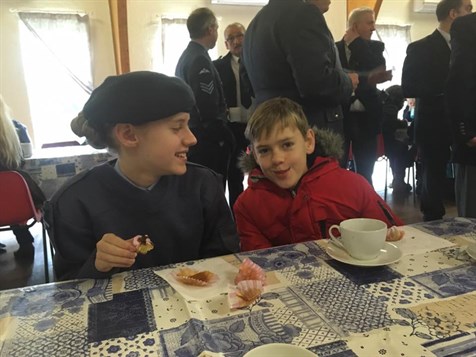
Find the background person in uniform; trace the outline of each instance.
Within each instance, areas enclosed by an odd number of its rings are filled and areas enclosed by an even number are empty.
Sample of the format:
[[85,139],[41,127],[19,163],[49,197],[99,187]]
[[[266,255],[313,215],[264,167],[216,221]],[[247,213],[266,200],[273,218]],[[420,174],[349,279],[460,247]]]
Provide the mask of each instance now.
[[471,14],[455,20],[451,28],[451,44],[452,48],[451,59],[451,64],[446,91],[446,96],[449,106],[449,116],[452,123],[454,136],[453,157],[455,164],[455,193],[458,212],[459,216],[476,218],[476,14]]
[[345,108],[344,113],[345,153],[349,153],[351,143],[355,166],[355,171],[364,177],[371,185],[374,165],[376,160],[377,144],[377,135],[381,131],[382,115],[382,104],[376,85],[391,79],[391,71],[385,71],[385,60],[383,56],[384,43],[370,39],[375,28],[375,21],[374,12],[371,8],[361,7],[353,10],[349,16],[347,29],[343,39],[336,44],[339,51],[340,60],[344,69],[360,73],[359,84],[355,90],[350,106]]
[[306,0],[306,2],[307,2],[314,5],[315,6],[320,10],[322,14],[326,13],[329,10],[331,2],[330,0]]
[[193,11],[187,19],[187,26],[191,40],[181,56],[176,67],[175,75],[185,81],[192,88],[196,101],[196,107],[191,111],[190,127],[199,142],[190,150],[189,160],[206,166],[221,174],[223,178],[224,188],[227,180],[229,163],[234,146],[234,140],[233,135],[228,127],[228,116],[226,104],[220,77],[207,51],[215,47],[218,36],[218,23],[214,14],[209,8],[200,8]]
[[240,60],[242,49],[242,45],[245,33],[245,29],[243,25],[239,23],[234,23],[227,26],[224,32],[226,47],[229,51],[227,55],[213,62],[220,75],[227,104],[229,110],[230,124],[229,124],[234,136],[236,144],[235,149],[231,156],[228,173],[228,181],[229,199],[230,207],[232,207],[236,199],[243,190],[243,184],[244,176],[242,172],[238,167],[238,159],[242,153],[246,151],[248,142],[244,134],[249,115],[249,109],[252,102],[250,89],[245,86],[245,81],[240,79]]
[[451,50],[450,41],[450,30],[453,22],[456,18],[470,13],[472,9],[471,0],[442,0],[437,4],[436,14],[439,26],[433,33],[422,39],[411,43],[408,47],[402,73],[402,87],[404,96],[408,98],[416,98],[414,136],[421,164],[422,187],[421,192],[421,210],[425,221],[441,219],[445,215],[444,198],[448,189],[447,166],[450,159],[451,130],[449,120],[446,113],[444,93],[445,85],[448,76]]
[[275,97],[286,97],[301,104],[311,126],[330,129],[338,133],[342,133],[342,110],[341,105],[349,100],[353,89],[359,80],[357,74],[346,74],[336,66],[337,56],[333,39],[322,13],[318,7],[298,0],[271,0],[258,13],[248,27],[244,42],[242,57],[258,104]]

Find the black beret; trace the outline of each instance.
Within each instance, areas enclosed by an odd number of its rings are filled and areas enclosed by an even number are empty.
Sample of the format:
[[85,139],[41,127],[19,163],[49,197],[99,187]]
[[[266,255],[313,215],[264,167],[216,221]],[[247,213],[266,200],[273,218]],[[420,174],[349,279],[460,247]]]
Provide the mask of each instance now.
[[195,104],[194,96],[189,86],[179,78],[171,77],[156,72],[144,71],[138,71],[115,76],[107,77],[103,83],[94,90],[83,108],[83,114],[87,121],[93,128],[106,123],[114,124],[121,123],[127,123],[138,125],[157,120],[166,118],[181,112],[190,112]]

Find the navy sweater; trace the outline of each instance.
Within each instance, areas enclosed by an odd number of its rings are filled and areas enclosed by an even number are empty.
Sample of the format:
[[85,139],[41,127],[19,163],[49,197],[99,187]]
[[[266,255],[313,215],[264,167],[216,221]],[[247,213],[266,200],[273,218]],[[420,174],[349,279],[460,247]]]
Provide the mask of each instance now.
[[56,250],[54,261],[55,271],[59,279],[88,278],[101,278],[109,276],[121,270],[115,269],[107,273],[101,273],[95,269],[96,244],[105,233],[113,233],[126,240],[139,234],[148,234],[156,248],[145,255],[138,255],[132,269],[157,266],[232,253],[239,250],[239,241],[230,210],[225,199],[220,177],[211,170],[195,164],[187,164],[187,173],[181,176],[163,176],[151,191],[145,191],[134,186],[119,175],[114,169],[115,159],[76,176],[66,183],[53,197],[48,207],[47,218],[50,224],[50,231]]

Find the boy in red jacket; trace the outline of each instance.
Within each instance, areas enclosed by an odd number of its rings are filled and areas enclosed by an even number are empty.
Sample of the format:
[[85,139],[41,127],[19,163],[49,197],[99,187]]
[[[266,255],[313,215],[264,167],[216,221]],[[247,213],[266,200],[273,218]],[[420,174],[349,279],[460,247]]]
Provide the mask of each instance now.
[[300,105],[286,98],[274,98],[263,103],[258,107],[248,123],[245,134],[251,143],[251,152],[243,156],[240,162],[243,171],[249,174],[248,187],[239,197],[234,206],[234,210],[242,251],[246,251],[324,238],[328,237],[329,226],[351,218],[374,218],[386,222],[389,227],[403,224],[363,177],[350,171],[340,168],[338,161],[342,153],[342,139],[331,131],[311,129]]

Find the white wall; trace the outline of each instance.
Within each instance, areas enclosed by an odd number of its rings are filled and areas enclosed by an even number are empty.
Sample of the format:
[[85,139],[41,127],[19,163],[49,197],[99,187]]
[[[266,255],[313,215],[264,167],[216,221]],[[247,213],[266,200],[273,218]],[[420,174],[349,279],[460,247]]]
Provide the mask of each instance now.
[[411,39],[414,41],[424,37],[434,31],[438,24],[435,13],[417,13],[413,11],[413,0],[384,0],[383,2],[378,16],[377,23],[382,24],[405,25],[411,25]]
[[[20,51],[17,10],[68,11],[85,12],[90,16],[91,34],[93,49],[93,74],[94,84],[98,85],[109,75],[115,74],[115,70],[111,26],[107,0],[0,0],[0,92],[12,110],[14,117],[28,125],[30,133],[34,135],[32,127]],[[199,7],[208,6],[213,10],[219,19],[220,25],[218,46],[218,53],[222,55],[226,53],[223,35],[223,31],[227,24],[234,22],[242,22],[246,27],[261,7],[253,6],[210,5],[210,0],[128,0],[128,16],[129,48],[131,70],[143,70],[152,69],[152,53],[149,45],[162,15],[173,15],[187,17],[192,10]],[[412,24],[412,39],[419,39],[434,30],[436,21],[434,14],[414,14],[412,10],[412,0],[384,0],[377,23]],[[341,38],[345,30],[346,0],[333,0],[330,10],[325,15],[328,25],[336,40]]]

